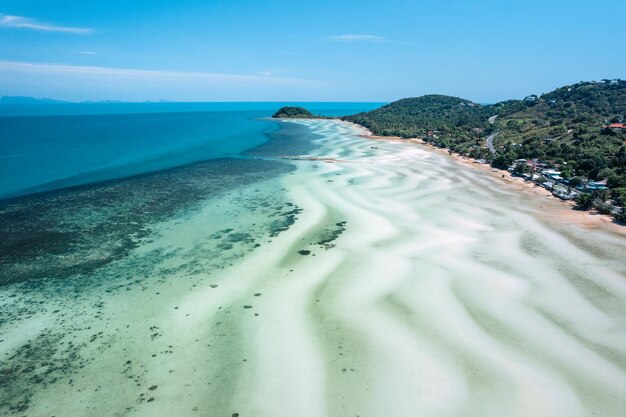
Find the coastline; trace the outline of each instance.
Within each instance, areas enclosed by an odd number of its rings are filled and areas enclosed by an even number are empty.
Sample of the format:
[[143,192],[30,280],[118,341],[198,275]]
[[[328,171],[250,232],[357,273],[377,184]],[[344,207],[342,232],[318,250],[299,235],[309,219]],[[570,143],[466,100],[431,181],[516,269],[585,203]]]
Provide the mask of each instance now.
[[[359,136],[363,128],[320,121],[301,121],[326,135],[318,156],[360,163],[340,164],[301,163],[307,182],[296,181],[288,187],[307,218],[316,217],[319,228],[327,218],[348,220],[347,229],[330,252],[311,249],[316,258],[302,259],[316,269],[310,303],[316,323],[315,338],[340,342],[340,346],[324,346],[329,364],[325,378],[331,409],[351,398],[351,415],[413,415],[417,408],[425,415],[514,415],[559,416],[588,415],[590,410],[602,415],[617,415],[610,399],[595,399],[623,385],[623,377],[616,374],[613,389],[598,373],[594,357],[613,360],[584,339],[594,339],[602,346],[615,346],[624,336],[613,327],[610,335],[594,337],[593,312],[604,311],[618,321],[624,308],[610,309],[608,299],[623,299],[623,234],[618,238],[603,227],[591,232],[569,220],[556,224],[541,218],[540,207],[553,204],[565,212],[579,214],[553,199],[529,198],[513,184],[498,184],[496,175],[469,169],[447,153],[397,139],[395,144],[385,138],[377,145]],[[608,287],[599,297],[592,286]],[[424,397],[415,396],[415,388],[424,391]],[[433,379],[447,382],[432,385]]]
[[[0,332],[0,352],[16,353],[8,370],[41,369],[50,362],[50,348],[67,346],[43,383],[33,383],[26,373],[18,373],[5,400],[23,415],[89,415],[97,413],[134,416],[211,415],[334,417],[348,415],[376,415],[450,417],[461,415],[563,417],[588,415],[591,409],[599,415],[620,415],[626,396],[623,362],[626,265],[623,260],[626,241],[601,230],[587,231],[569,223],[554,227],[538,217],[537,201],[496,182],[478,170],[470,170],[445,154],[412,143],[364,140],[359,128],[335,121],[298,119],[298,129],[286,129],[294,139],[313,138],[312,150],[288,161],[294,170],[240,187],[154,225],[152,237],[141,240],[128,256],[76,279],[47,280],[34,288],[22,284],[0,287],[0,299],[9,319],[9,334]],[[20,350],[18,333],[28,334],[29,348]],[[86,280],[95,284],[77,293]],[[29,304],[27,314],[17,306]],[[92,390],[103,379],[107,384]]]
[[[546,189],[519,177],[514,177],[507,171],[494,168],[489,165],[477,163],[475,159],[449,152],[447,148],[439,148],[419,138],[403,138],[395,136],[383,136],[375,135],[365,127],[349,121],[338,120],[356,127],[362,131],[361,137],[372,140],[391,141],[413,144],[445,156],[468,168],[480,170],[494,180],[518,192],[522,192],[534,197],[551,197],[543,202],[545,206],[550,206],[550,210],[542,210],[542,216],[553,222],[564,223],[575,223],[580,226],[588,229],[597,228],[606,228],[619,235],[626,236],[626,228],[615,221],[610,215],[606,215],[593,211],[576,210],[574,202],[559,199]],[[543,208],[542,201],[537,201],[539,208]]]

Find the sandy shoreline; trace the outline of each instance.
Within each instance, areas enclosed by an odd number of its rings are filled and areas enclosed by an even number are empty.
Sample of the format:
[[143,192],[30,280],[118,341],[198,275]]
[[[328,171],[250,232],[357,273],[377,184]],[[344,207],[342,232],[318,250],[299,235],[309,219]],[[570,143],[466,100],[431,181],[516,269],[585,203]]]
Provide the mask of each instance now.
[[[442,417],[552,417],[621,416],[626,406],[626,262],[626,239],[603,227],[581,228],[574,221],[548,221],[542,217],[542,205],[567,206],[551,200],[533,197],[525,184],[500,184],[500,179],[425,146],[386,139],[376,143],[360,137],[358,127],[327,120],[301,120],[315,135],[316,146],[309,155],[289,158],[295,169],[284,175],[240,187],[155,226],[154,233],[125,258],[102,268],[88,278],[99,284],[78,294],[70,287],[60,292],[29,286],[0,287],[0,304],[9,320],[0,330],[0,353],[11,359],[3,369],[31,370],[51,375],[44,384],[35,379],[10,380],[9,391],[0,394],[2,415],[37,416],[174,416],[343,417],[347,416]],[[49,365],[55,355],[64,360],[61,367]],[[32,316],[20,313],[25,304],[31,306]],[[26,393],[26,401],[11,405]]]
[[616,223],[610,215],[605,215],[595,212],[575,210],[573,201],[565,201],[556,197],[546,189],[531,182],[526,181],[522,178],[512,176],[509,172],[493,168],[486,164],[479,164],[474,159],[451,153],[446,149],[434,146],[418,138],[408,138],[377,136],[366,128],[351,122],[344,122],[364,130],[360,137],[371,140],[382,141],[389,141],[414,144],[447,157],[468,168],[479,170],[496,181],[514,190],[528,194],[534,198],[541,197],[550,197],[544,200],[537,200],[536,203],[541,210],[542,216],[551,221],[566,224],[574,223],[585,228],[603,228],[620,235],[626,236],[626,227]]
[[[378,141],[388,141],[414,144],[447,157],[468,168],[479,170],[496,181],[516,191],[528,194],[534,198],[541,197],[545,200],[536,200],[535,203],[540,210],[542,216],[552,222],[563,224],[576,224],[586,229],[601,228],[622,236],[626,236],[626,227],[615,222],[611,216],[592,211],[582,211],[573,209],[576,203],[559,199],[546,189],[531,182],[526,181],[522,178],[513,176],[507,171],[496,169],[486,164],[478,164],[476,160],[453,153],[444,148],[439,148],[419,138],[403,138],[395,136],[378,136],[365,127],[356,123],[337,118],[327,119],[350,126],[360,131],[359,136],[366,139]],[[327,158],[313,158],[319,160],[325,160],[332,163],[349,161]],[[292,119],[305,121],[308,119]]]
[[[487,167],[468,169],[474,163],[422,144],[371,136],[349,137],[365,130],[354,125],[306,121],[326,138],[315,156],[363,163],[303,165],[308,180],[289,187],[303,208],[315,207],[321,221],[330,215],[348,221],[347,231],[329,255],[317,253],[315,269],[331,264],[330,271],[315,275],[325,283],[314,296],[323,312],[315,318],[324,337],[341,342],[339,348],[326,347],[332,361],[327,372],[330,404],[343,404],[347,409],[329,407],[329,415],[378,415],[402,415],[453,416],[464,415],[554,416],[617,415],[608,397],[603,405],[587,394],[607,387],[601,379],[591,382],[573,368],[580,367],[593,374],[599,369],[578,341],[590,337],[594,329],[580,324],[593,314],[587,302],[608,313],[603,303],[610,297],[622,298],[623,281],[623,235],[612,232],[617,226],[597,221],[586,213],[573,212],[568,204],[547,196],[548,192],[505,177]],[[615,287],[616,293],[596,298],[590,290],[591,282]],[[601,339],[612,346],[625,336],[619,330]],[[623,374],[615,367],[614,383],[625,389]],[[622,307],[610,310],[616,327],[623,313]],[[344,267],[333,266],[341,255]],[[358,378],[346,379],[353,368]],[[555,213],[552,220],[542,213]]]

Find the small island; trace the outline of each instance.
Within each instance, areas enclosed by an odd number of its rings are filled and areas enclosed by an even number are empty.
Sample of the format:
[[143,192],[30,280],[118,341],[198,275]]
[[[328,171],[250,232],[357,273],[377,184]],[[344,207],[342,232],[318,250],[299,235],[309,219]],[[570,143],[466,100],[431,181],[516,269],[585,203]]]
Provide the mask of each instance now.
[[281,118],[285,119],[286,118],[290,119],[297,118],[316,118],[311,112],[306,109],[302,107],[292,106],[286,106],[281,108],[276,112],[272,116],[272,118]]

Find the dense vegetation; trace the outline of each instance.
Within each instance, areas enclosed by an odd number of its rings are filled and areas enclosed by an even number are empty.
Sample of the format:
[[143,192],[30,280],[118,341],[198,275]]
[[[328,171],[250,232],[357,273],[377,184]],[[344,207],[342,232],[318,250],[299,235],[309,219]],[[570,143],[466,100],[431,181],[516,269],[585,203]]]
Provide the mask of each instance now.
[[272,118],[310,118],[315,116],[303,107],[290,106],[286,106],[281,108],[273,114]]
[[[597,180],[606,180],[614,203],[621,206],[626,205],[626,129],[605,127],[613,123],[623,123],[626,118],[626,80],[604,80],[599,82],[584,82],[560,88],[540,96],[531,95],[522,100],[510,100],[491,105],[482,105],[458,98],[439,95],[431,95],[400,100],[375,110],[343,118],[367,127],[375,134],[385,136],[418,137],[437,146],[448,148],[453,152],[476,158],[485,158],[496,168],[508,168],[517,158],[534,159],[560,168],[565,178],[572,178],[576,181]],[[487,149],[486,138],[493,134],[494,155]]]
[[484,107],[468,100],[442,95],[428,95],[420,97],[403,99],[369,112],[361,113],[344,118],[366,127],[376,134],[386,136],[398,136],[406,138],[426,135],[430,131],[436,131],[443,136],[454,135],[464,135],[471,127],[482,126],[488,117]]
[[[526,106],[518,111],[499,117],[494,126],[499,132],[495,142],[499,152],[507,160],[518,158],[538,158],[542,160],[551,161],[562,166],[566,176],[578,175],[595,180],[608,179],[610,188],[626,187],[624,159],[624,142],[626,138],[624,129],[610,129],[604,127],[612,123],[622,122],[626,116],[626,81],[621,81],[593,83],[588,82],[560,88],[554,91],[527,101]],[[624,177],[619,180],[615,175]]]

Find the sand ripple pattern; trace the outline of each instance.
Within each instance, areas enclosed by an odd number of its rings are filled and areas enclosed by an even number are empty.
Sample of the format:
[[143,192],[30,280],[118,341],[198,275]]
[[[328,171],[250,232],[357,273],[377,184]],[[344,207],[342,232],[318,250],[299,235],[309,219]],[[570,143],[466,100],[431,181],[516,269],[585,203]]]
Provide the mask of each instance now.
[[[129,257],[100,270],[91,280],[99,284],[79,297],[63,289],[29,301],[40,312],[0,328],[0,359],[19,357],[28,364],[34,351],[43,357],[28,370],[38,378],[0,383],[0,406],[27,389],[29,402],[11,408],[12,415],[51,416],[362,417],[541,417],[624,416],[626,411],[626,238],[609,227],[589,229],[572,224],[551,222],[541,211],[559,209],[558,203],[504,186],[483,171],[471,169],[425,146],[363,138],[355,126],[335,120],[288,121],[305,125],[319,135],[316,153],[291,159],[297,171],[266,183],[255,184],[164,224]],[[0,294],[5,307],[19,312],[22,300],[7,287]],[[271,235],[253,231],[274,215]],[[288,192],[291,203],[271,196],[280,186]],[[64,370],[49,367],[66,349]],[[15,360],[2,370],[19,374]],[[241,246],[246,256],[225,256]],[[104,285],[108,281],[125,283],[114,290]],[[45,334],[53,328],[56,340]]]
[[[505,188],[483,173],[464,167],[445,156],[412,144],[362,139],[354,126],[329,121],[301,121],[323,136],[317,157],[345,161],[340,163],[302,162],[297,173],[286,184],[298,206],[305,208],[303,217],[280,243],[285,249],[273,251],[246,271],[262,279],[268,295],[261,306],[267,316],[256,330],[252,344],[256,365],[253,379],[245,380],[235,400],[245,415],[292,416],[620,416],[626,409],[626,240],[605,231],[556,227],[541,219],[540,209],[527,200],[534,198]],[[292,257],[321,225],[345,219],[348,227],[332,250],[313,250],[314,257]]]

